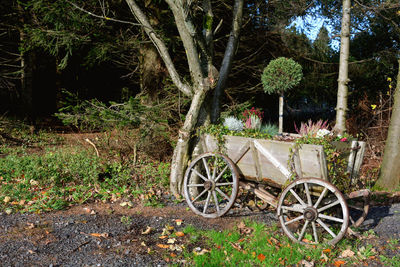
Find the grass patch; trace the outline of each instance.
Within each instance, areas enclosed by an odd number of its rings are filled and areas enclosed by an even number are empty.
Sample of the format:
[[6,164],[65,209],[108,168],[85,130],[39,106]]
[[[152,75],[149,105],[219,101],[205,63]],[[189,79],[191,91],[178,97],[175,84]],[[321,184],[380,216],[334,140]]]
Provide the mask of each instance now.
[[8,213],[17,211],[26,212],[45,211],[62,209],[68,206],[94,200],[117,200],[122,198],[139,199],[151,205],[159,205],[161,193],[168,184],[169,164],[156,162],[140,162],[134,166],[128,163],[110,162],[98,157],[91,151],[76,147],[58,147],[45,149],[41,154],[29,154],[23,149],[18,149],[18,153],[11,153],[4,157],[0,158],[0,209]]
[[345,266],[354,264],[365,263],[372,259],[382,262],[389,265],[394,264],[399,260],[398,256],[391,258],[381,255],[379,259],[377,253],[372,245],[363,245],[360,240],[347,237],[343,239],[334,247],[322,244],[306,246],[291,242],[280,230],[277,226],[267,226],[262,223],[249,221],[239,223],[237,227],[231,230],[221,231],[210,230],[206,231],[197,229],[192,226],[188,226],[183,230],[186,235],[188,244],[183,256],[185,260],[192,265],[197,266],[303,266],[309,264],[316,266]]

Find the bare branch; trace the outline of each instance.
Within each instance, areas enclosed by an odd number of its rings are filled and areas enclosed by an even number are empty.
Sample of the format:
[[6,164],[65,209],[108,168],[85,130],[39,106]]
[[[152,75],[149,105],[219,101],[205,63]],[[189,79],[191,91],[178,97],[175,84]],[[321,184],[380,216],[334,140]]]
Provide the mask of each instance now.
[[190,71],[193,82],[203,86],[203,76],[198,74],[203,74],[201,67],[199,56],[194,39],[191,33],[188,29],[185,23],[185,20],[183,12],[182,2],[178,1],[179,2],[180,6],[176,4],[177,1],[171,0],[166,0],[171,9],[173,13],[178,30],[185,49],[188,61]]
[[[98,15],[91,12],[83,8],[68,0],[65,1],[67,2],[73,6],[77,9],[88,14],[92,16],[100,19],[107,20],[120,23],[133,25],[134,26],[138,26],[143,27],[143,25],[139,23],[135,23],[133,22],[116,19],[108,17],[104,15]],[[104,14],[104,11],[103,12]]]
[[192,96],[193,94],[191,87],[189,85],[182,82],[178,73],[172,61],[167,48],[165,44],[156,34],[148,20],[146,16],[138,6],[134,0],[125,0],[130,8],[132,13],[140,24],[143,26],[146,33],[155,46],[164,62],[168,70],[172,80],[179,90],[181,90],[184,94],[188,96]]

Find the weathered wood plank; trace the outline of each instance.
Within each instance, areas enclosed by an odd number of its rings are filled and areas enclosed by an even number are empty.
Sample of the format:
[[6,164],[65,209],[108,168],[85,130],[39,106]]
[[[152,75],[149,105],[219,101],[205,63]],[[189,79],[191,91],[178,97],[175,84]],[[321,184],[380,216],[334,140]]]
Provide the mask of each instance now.
[[236,164],[238,163],[247,152],[250,148],[251,141],[249,141],[244,144],[246,145],[243,145],[237,153],[237,154],[235,158],[232,158],[232,161]]
[[255,170],[256,176],[257,181],[261,181],[262,177],[261,165],[260,164],[260,159],[259,159],[257,151],[254,145],[254,142],[250,142],[250,149],[252,156]]
[[276,159],[274,155],[263,146],[261,144],[258,140],[255,140],[254,143],[255,148],[263,154],[275,167],[276,168],[287,178],[290,178],[291,174],[289,170],[280,162]]

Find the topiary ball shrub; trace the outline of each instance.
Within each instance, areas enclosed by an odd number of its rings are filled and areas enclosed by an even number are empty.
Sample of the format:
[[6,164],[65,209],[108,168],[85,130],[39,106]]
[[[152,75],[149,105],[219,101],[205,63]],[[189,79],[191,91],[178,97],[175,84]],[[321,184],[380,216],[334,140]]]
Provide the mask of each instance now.
[[303,76],[302,71],[301,65],[296,62],[292,59],[290,59],[283,57],[279,57],[278,59],[272,60],[264,70],[261,78],[264,89],[265,92],[269,94],[275,93],[277,92],[282,93],[289,89],[294,87],[299,84]]

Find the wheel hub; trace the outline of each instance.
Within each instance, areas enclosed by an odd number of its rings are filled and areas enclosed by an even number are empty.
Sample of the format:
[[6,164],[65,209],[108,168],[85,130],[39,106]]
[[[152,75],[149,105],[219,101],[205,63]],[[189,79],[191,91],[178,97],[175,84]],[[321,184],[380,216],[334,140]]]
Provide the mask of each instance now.
[[305,208],[305,209],[303,213],[305,219],[309,221],[315,221],[318,217],[318,211],[313,207],[309,207]]
[[215,185],[215,183],[213,181],[209,180],[207,180],[204,184],[204,188],[209,191],[212,191],[214,189]]

